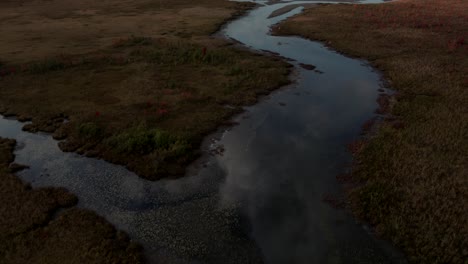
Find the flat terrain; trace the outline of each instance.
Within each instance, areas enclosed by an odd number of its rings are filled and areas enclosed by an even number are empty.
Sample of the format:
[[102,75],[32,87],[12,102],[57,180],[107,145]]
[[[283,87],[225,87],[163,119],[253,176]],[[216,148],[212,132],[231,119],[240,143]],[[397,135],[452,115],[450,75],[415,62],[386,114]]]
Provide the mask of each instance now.
[[125,234],[116,230],[101,217],[90,211],[73,207],[77,201],[76,197],[61,188],[47,188],[31,189],[30,185],[24,183],[14,175],[10,164],[14,158],[12,153],[15,145],[15,140],[0,138],[0,198],[2,202],[0,208],[0,263],[136,263],[143,263],[143,257],[141,247],[131,242]]
[[[243,12],[254,4],[216,0],[192,1],[185,0],[171,1],[119,1],[47,1],[1,2],[0,14],[2,42],[0,46],[0,104],[0,114],[17,116],[21,120],[32,119],[33,123],[24,129],[34,132],[39,130],[53,133],[56,138],[68,138],[61,145],[62,149],[99,157],[118,164],[123,164],[145,178],[154,180],[159,178],[183,175],[187,164],[195,159],[203,136],[225,123],[232,115],[241,111],[241,107],[256,102],[258,97],[288,82],[288,65],[278,59],[253,54],[234,47],[226,41],[209,36],[225,21]],[[70,122],[62,124],[66,117]]]
[[377,133],[368,135],[369,141],[356,142],[351,146],[356,157],[352,177],[355,182],[350,195],[354,211],[358,216],[374,225],[377,233],[392,240],[395,244],[403,249],[412,263],[465,263],[468,258],[468,96],[468,2],[457,0],[440,1],[430,0],[403,0],[397,2],[378,5],[324,5],[310,9],[275,27],[275,33],[282,35],[297,35],[316,40],[321,40],[337,50],[352,56],[364,58],[381,70],[397,94],[379,97],[380,108],[378,112],[386,114],[385,121],[378,124]]
[[63,54],[82,54],[97,50],[108,46],[116,40],[133,35],[151,37],[164,36],[168,38],[205,39],[210,34],[216,31],[221,24],[227,19],[253,5],[246,3],[242,4],[221,0],[201,0],[196,2],[185,0],[105,0],[101,1],[83,0],[76,1],[72,0],[59,1],[55,0],[25,0],[19,1],[8,0],[0,2],[0,15],[2,43],[0,45],[0,57],[2,61],[13,62],[29,62]]

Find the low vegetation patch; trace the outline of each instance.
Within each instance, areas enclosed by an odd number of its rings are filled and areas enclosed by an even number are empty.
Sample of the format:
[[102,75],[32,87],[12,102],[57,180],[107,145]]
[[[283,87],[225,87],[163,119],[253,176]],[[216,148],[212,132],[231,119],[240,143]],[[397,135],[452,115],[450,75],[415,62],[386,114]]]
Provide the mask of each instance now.
[[19,69],[0,76],[0,112],[22,116],[32,117],[32,123],[24,128],[31,132],[40,131],[52,132],[57,139],[67,139],[59,144],[64,151],[74,151],[91,156],[97,156],[116,163],[125,165],[147,179],[156,179],[183,175],[187,164],[197,157],[199,146],[203,137],[240,111],[242,106],[255,103],[258,97],[288,82],[289,66],[278,59],[254,54],[234,48],[226,44],[204,43],[182,40],[130,36],[108,46],[104,49],[84,55],[62,55],[40,61],[21,64],[8,64],[5,69]]
[[275,27],[276,34],[292,34],[320,40],[342,52],[370,60],[373,65],[380,68],[398,94],[391,99],[392,103],[381,108],[387,110],[387,121],[379,125],[378,132],[366,143],[356,149],[354,169],[352,175],[355,181],[361,182],[350,194],[354,212],[374,225],[378,233],[390,239],[405,251],[411,263],[466,263],[468,243],[468,176],[468,46],[466,42],[468,35],[468,2],[456,0],[439,1],[433,0],[402,0],[397,2],[375,5],[327,5],[309,9],[303,13]]
[[78,129],[78,133],[80,136],[81,137],[85,139],[98,139],[100,138],[102,134],[102,130],[96,123],[90,122],[85,122],[87,123],[83,123],[79,124]]
[[132,128],[129,130],[109,138],[106,143],[116,148],[116,150],[123,153],[143,154],[147,154],[154,151],[163,152],[173,157],[184,155],[186,151],[191,149],[187,142],[163,130],[148,128],[144,126],[138,126]]

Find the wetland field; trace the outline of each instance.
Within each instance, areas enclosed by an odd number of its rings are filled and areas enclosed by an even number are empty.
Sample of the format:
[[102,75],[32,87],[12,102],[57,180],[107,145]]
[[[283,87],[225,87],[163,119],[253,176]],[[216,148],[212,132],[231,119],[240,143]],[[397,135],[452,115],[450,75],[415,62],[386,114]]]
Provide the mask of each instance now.
[[338,263],[376,263],[395,264],[418,263],[465,263],[468,256],[468,43],[468,3],[462,0],[336,1],[116,0],[7,0],[0,4],[0,263]]

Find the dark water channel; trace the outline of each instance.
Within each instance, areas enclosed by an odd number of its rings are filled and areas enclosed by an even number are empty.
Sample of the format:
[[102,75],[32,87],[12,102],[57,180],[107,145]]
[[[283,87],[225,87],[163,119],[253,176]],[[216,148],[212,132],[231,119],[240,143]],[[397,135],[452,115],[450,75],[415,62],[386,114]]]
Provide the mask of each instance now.
[[[80,198],[79,206],[92,209],[119,228],[128,232],[131,238],[143,244],[150,262],[185,263],[337,263],[405,263],[398,252],[386,243],[373,237],[366,227],[356,222],[347,212],[334,208],[322,200],[325,195],[342,193],[335,176],[342,173],[352,156],[346,152],[345,145],[358,137],[362,123],[372,117],[381,83],[380,76],[362,61],[348,58],[326,48],[321,44],[295,37],[268,36],[270,26],[301,11],[300,7],[280,16],[267,19],[272,12],[291,3],[311,3],[290,1],[292,2],[261,6],[248,14],[228,24],[221,33],[255,50],[268,50],[295,61],[294,84],[275,92],[236,118],[239,124],[228,131],[221,132],[216,142],[207,140],[212,146],[223,145],[225,150],[223,155],[208,158],[205,168],[192,167],[184,179],[151,182],[144,180],[120,166],[70,153],[61,152],[52,138],[44,134],[32,134],[21,131],[22,124],[14,120],[0,119],[0,136],[18,140],[15,162],[28,165],[32,168],[19,173],[20,177],[34,186],[64,186]],[[300,68],[299,63],[314,64],[321,73]]]

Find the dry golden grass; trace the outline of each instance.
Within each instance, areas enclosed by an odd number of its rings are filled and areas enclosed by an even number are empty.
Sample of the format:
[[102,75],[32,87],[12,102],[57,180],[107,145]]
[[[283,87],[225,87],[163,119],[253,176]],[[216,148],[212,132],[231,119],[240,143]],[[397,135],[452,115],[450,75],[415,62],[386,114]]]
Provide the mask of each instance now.
[[377,231],[403,249],[412,263],[465,263],[468,258],[468,113],[468,2],[459,0],[438,1],[434,0],[410,0],[378,5],[332,5],[313,8],[283,23],[274,30],[278,34],[292,34],[325,41],[334,48],[349,55],[366,58],[375,66],[381,69],[397,93],[387,121],[379,125],[379,132],[357,150],[353,178],[364,181],[350,193],[356,214],[374,224]]
[[61,188],[43,188],[33,189],[9,172],[8,165],[12,162],[14,157],[12,153],[15,144],[14,140],[0,138],[0,198],[1,202],[0,211],[0,263],[134,263],[139,263],[143,261],[141,248],[129,242],[126,235],[116,230],[102,218],[90,211],[74,208],[58,212],[59,209],[70,207],[76,204],[76,197]]

